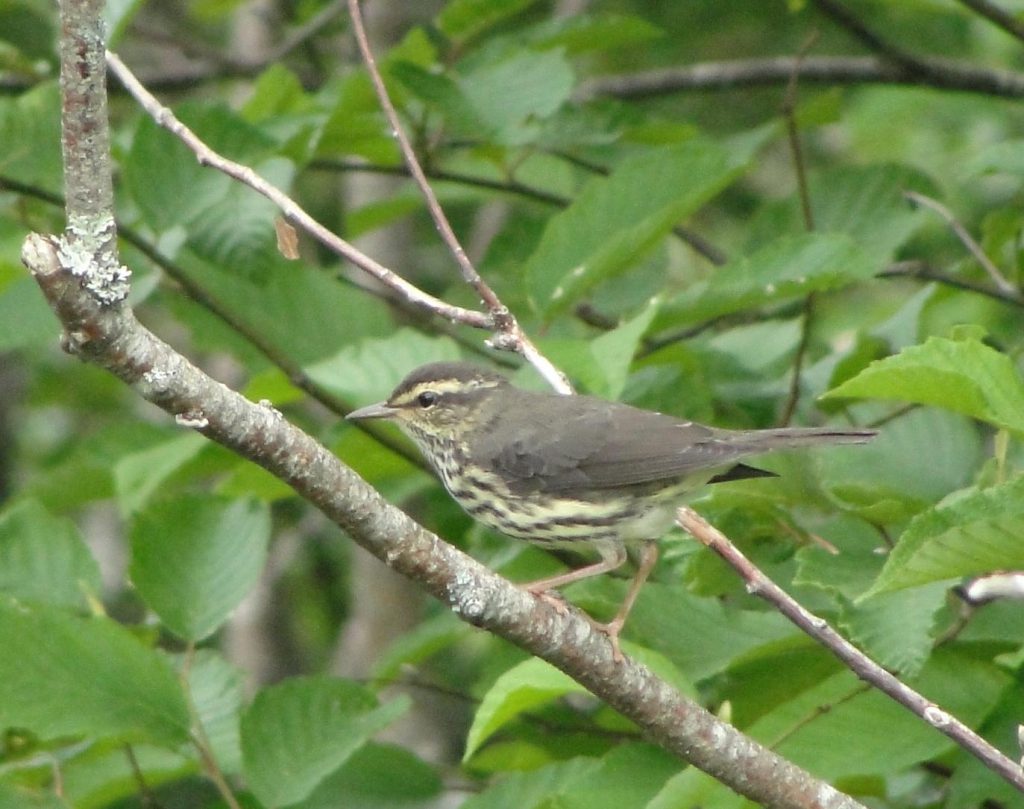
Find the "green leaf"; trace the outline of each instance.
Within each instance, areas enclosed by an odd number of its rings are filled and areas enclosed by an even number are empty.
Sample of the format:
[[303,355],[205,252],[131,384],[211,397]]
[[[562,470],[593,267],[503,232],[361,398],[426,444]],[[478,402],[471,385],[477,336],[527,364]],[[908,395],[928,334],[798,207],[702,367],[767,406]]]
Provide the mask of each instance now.
[[[222,173],[201,165],[179,139],[159,126],[147,116],[141,120],[124,165],[125,184],[149,225],[158,232],[200,221],[203,214],[230,194],[239,195],[238,183]],[[251,163],[270,152],[276,145],[267,136],[226,107],[194,104],[185,104],[175,110],[179,119],[195,131],[208,145],[230,158]]]
[[538,47],[563,47],[572,55],[596,51],[607,52],[616,49],[640,44],[663,36],[663,32],[646,20],[638,16],[612,13],[608,14],[575,14],[541,22],[526,33],[528,41]]
[[933,405],[967,415],[1024,437],[1024,382],[1010,358],[977,340],[954,340],[932,336],[922,345],[910,346],[897,355],[874,362],[858,375],[826,394],[826,398],[867,398],[890,399]]
[[[889,775],[943,753],[954,747],[954,743],[881,692],[864,690],[861,683],[848,671],[843,671],[802,692],[755,723],[747,732],[794,762],[829,780],[850,775]],[[968,653],[955,650],[938,650],[909,684],[969,726],[974,727],[992,708],[1010,682],[1006,674],[990,663],[977,660]],[[835,745],[835,739],[844,739],[850,743]]]
[[618,745],[598,759],[581,757],[553,764],[523,773],[514,773],[465,802],[462,809],[556,809],[643,809],[681,766],[679,760],[659,748],[643,743],[629,743]]
[[89,597],[98,597],[102,590],[100,569],[71,520],[54,517],[41,505],[32,499],[14,505],[0,515],[0,592],[27,602],[36,602],[75,608],[87,607]]
[[[369,336],[382,336],[393,332],[385,304],[377,299],[353,294],[351,290],[323,271],[300,262],[291,263],[275,262],[263,268],[268,272],[261,277],[234,272],[199,259],[189,252],[182,256],[180,264],[190,277],[237,319],[259,333],[272,345],[296,362],[309,363],[333,355],[340,347]],[[178,310],[196,333],[210,316],[202,309],[197,315],[192,307]],[[213,328],[224,328],[218,320]]]
[[170,476],[198,454],[208,443],[202,435],[191,432],[173,438],[165,442],[125,456],[118,461],[113,470],[115,487],[122,516],[129,516],[143,507],[149,499]]
[[590,344],[591,351],[598,363],[603,377],[601,386],[591,388],[596,394],[609,399],[618,399],[624,390],[629,373],[629,369],[638,346],[658,310],[659,303],[656,298],[639,315],[592,340]]
[[326,777],[336,770],[374,734],[395,720],[408,706],[408,699],[397,699],[381,707],[371,691],[353,682],[325,677],[307,677],[293,679],[260,692],[242,718],[241,727],[244,767],[250,788],[262,803],[270,807],[286,806],[307,797]]
[[105,618],[82,619],[50,606],[27,607],[7,597],[0,598],[0,727],[24,727],[45,738],[69,735],[122,738],[173,747],[186,741],[190,724],[185,701],[175,673],[162,654],[141,644],[128,630]]
[[[927,213],[910,205],[903,195],[905,190],[915,190],[931,196],[938,194],[935,184],[918,170],[896,164],[879,164],[864,166],[847,166],[810,176],[810,197],[814,212],[815,228],[820,233],[845,234],[853,239],[869,262],[879,271],[892,261],[897,251],[928,219]],[[760,248],[776,240],[779,233],[797,233],[805,230],[796,195],[789,200],[766,205],[751,225],[751,246]]]
[[821,484],[833,501],[874,523],[895,522],[908,519],[936,502],[953,490],[969,485],[984,457],[983,442],[976,425],[961,416],[932,408],[917,408],[884,425],[877,437],[867,445],[844,451],[838,448],[831,451],[832,462],[821,471]]
[[529,50],[517,50],[509,57],[497,62],[483,64],[470,73],[459,77],[458,85],[484,130],[485,135],[489,134],[499,143],[510,145],[523,145],[538,133],[538,122],[552,115],[569,99],[574,83],[574,77],[571,68],[560,50],[537,51]]
[[524,271],[528,293],[534,306],[547,317],[569,306],[596,283],[631,266],[684,217],[695,211],[739,174],[740,169],[723,146],[700,139],[694,139],[675,146],[649,150],[625,160],[606,178],[592,179],[570,206],[551,218],[535,252],[527,261]]
[[903,677],[916,675],[932,650],[934,643],[933,631],[937,614],[946,604],[948,588],[944,583],[939,583],[904,591],[884,593],[862,599],[844,609],[840,622],[849,640],[886,669],[897,672]]
[[[223,196],[203,209],[202,216],[192,221],[188,229],[188,245],[200,258],[241,275],[262,283],[275,268],[291,267],[278,251],[274,222],[280,211],[273,202],[241,183],[233,183]],[[278,188],[288,189],[294,176],[294,165],[284,158],[271,158],[251,168]]]
[[635,642],[659,651],[692,681],[698,681],[718,672],[732,660],[757,647],[793,635],[796,630],[777,614],[748,612],[728,608],[715,599],[694,597],[681,586],[671,586],[649,581],[642,590],[627,626],[627,635]]
[[201,648],[196,654],[188,671],[188,686],[194,708],[218,765],[223,772],[233,775],[241,770],[242,760],[239,725],[246,675],[214,651]]
[[585,392],[612,400],[620,398],[626,386],[631,365],[641,340],[657,312],[659,302],[655,298],[639,315],[596,337],[563,338],[545,339],[540,342],[540,349],[574,381],[578,381]]
[[450,38],[457,41],[465,41],[498,24],[533,4],[538,0],[453,0],[447,3],[435,20],[440,31]]
[[1024,531],[1024,475],[985,490],[969,489],[955,493],[933,508],[918,515],[905,530],[888,559],[876,583],[864,597],[929,583],[1024,566],[1024,544],[1019,540]]
[[295,807],[295,809],[339,809],[339,796],[346,805],[366,809],[396,809],[403,806],[414,808],[434,804],[443,787],[439,774],[428,764],[404,748],[370,742],[358,750],[337,770],[326,778],[310,796]]
[[476,713],[467,738],[463,761],[468,761],[486,740],[505,725],[525,712],[571,693],[587,693],[585,688],[571,678],[548,663],[537,658],[531,658],[517,665],[499,677],[484,696]]
[[270,535],[270,517],[266,505],[256,500],[228,500],[197,495],[189,495],[155,503],[137,515],[131,530],[132,557],[130,574],[141,596],[171,631],[188,640],[199,641],[215,631],[261,576]]
[[310,366],[305,369],[312,380],[334,394],[360,404],[384,398],[407,373],[420,365],[433,361],[456,360],[461,358],[457,343],[446,337],[431,338],[411,329],[402,328],[385,338],[363,340],[357,345],[347,345],[334,356]]
[[50,791],[42,789],[32,790],[26,787],[13,786],[0,783],[0,809],[70,809],[70,805]]
[[54,192],[61,192],[61,150],[60,95],[57,81],[43,82],[13,98],[0,99],[0,143],[4,144],[0,158],[0,175]]
[[20,277],[11,283],[0,286],[0,351],[7,351],[28,346],[54,342],[61,329],[59,322],[47,305],[36,282],[28,277]]
[[810,293],[833,289],[872,277],[879,269],[870,256],[848,236],[838,233],[810,233],[797,236],[783,236],[771,242],[754,253],[737,259],[715,270],[708,280],[691,285],[683,294],[666,304],[665,318],[674,326],[689,322],[703,321],[751,308],[778,304],[786,301],[804,297]]

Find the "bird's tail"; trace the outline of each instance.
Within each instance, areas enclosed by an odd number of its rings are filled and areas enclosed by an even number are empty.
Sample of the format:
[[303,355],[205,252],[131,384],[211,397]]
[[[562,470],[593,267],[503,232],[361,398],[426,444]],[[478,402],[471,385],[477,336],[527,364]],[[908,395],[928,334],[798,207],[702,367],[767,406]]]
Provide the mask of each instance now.
[[755,452],[829,444],[865,444],[877,435],[877,431],[869,429],[851,429],[823,427],[821,428],[780,428],[760,430],[753,432],[738,432],[735,436],[735,443],[749,445],[750,450]]

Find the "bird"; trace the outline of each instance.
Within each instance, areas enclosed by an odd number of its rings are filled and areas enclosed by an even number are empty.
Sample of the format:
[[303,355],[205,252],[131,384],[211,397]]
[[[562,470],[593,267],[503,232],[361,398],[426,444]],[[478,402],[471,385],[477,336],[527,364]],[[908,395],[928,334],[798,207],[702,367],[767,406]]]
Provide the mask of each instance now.
[[594,549],[599,561],[520,586],[566,609],[551,593],[577,581],[613,571],[626,563],[630,547],[639,550],[637,569],[621,607],[609,623],[591,622],[610,638],[615,661],[623,660],[618,638],[639,592],[658,559],[656,541],[670,529],[680,499],[707,483],[775,475],[738,460],[771,451],[819,445],[865,443],[876,435],[875,430],[827,427],[731,430],[712,427],[597,397],[518,389],[505,375],[469,362],[432,362],[410,371],[386,400],[349,412],[347,420],[381,419],[396,423],[415,443],[453,499],[474,519],[508,536],[551,549]]

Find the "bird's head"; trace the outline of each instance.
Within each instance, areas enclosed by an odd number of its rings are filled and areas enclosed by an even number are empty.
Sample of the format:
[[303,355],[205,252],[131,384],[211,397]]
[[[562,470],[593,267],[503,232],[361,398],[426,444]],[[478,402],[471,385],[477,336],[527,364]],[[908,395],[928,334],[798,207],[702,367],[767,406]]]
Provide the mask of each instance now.
[[373,419],[386,419],[396,423],[422,446],[433,447],[440,441],[456,439],[466,431],[480,426],[482,421],[488,418],[497,402],[496,393],[509,386],[508,380],[502,375],[469,363],[453,362],[439,362],[425,365],[413,370],[398,384],[387,400],[358,409],[347,415],[348,420]]

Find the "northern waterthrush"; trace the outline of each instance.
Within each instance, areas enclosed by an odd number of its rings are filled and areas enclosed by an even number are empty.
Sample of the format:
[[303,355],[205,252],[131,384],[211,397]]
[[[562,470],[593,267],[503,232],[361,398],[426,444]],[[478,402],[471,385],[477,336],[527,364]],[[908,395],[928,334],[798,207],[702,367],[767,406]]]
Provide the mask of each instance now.
[[769,451],[823,444],[864,443],[876,434],[871,430],[834,428],[789,428],[734,431],[714,428],[591,396],[567,396],[522,390],[511,385],[503,375],[470,364],[443,362],[425,365],[407,374],[387,400],[351,412],[348,419],[386,419],[396,422],[417,444],[453,498],[475,519],[507,535],[552,548],[593,547],[601,557],[598,562],[523,586],[537,594],[619,568],[627,559],[627,547],[638,544],[641,552],[637,572],[616,618],[600,627],[608,634],[619,659],[618,634],[657,557],[655,541],[670,528],[680,496],[706,483],[772,475],[736,460]]

